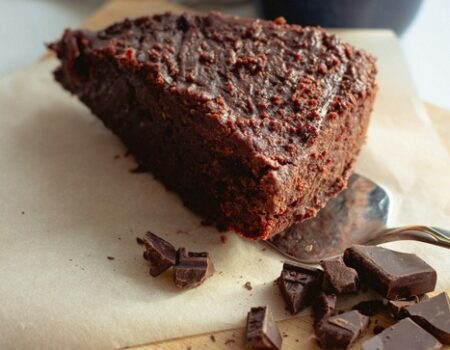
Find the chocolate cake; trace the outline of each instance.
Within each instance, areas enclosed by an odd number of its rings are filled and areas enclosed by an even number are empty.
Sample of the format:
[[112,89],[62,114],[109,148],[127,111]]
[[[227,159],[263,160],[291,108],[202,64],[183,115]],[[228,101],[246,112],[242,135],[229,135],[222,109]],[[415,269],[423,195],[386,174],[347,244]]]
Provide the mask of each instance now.
[[142,169],[150,171],[170,189],[176,191],[189,207],[223,229],[229,229],[254,239],[266,239],[295,223],[311,217],[345,186],[364,139],[376,90],[375,80],[376,70],[372,56],[349,45],[322,29],[286,24],[282,18],[272,21],[243,19],[216,14],[196,15],[165,14],[122,21],[98,32],[67,30],[60,41],[50,45],[62,63],[54,75],[63,87],[79,97],[124,143],[134,155]]

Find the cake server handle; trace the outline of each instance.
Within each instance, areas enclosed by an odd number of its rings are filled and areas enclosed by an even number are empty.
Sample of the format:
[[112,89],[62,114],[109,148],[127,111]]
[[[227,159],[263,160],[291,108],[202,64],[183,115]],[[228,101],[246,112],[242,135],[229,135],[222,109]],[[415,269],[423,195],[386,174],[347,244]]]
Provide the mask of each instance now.
[[372,245],[401,240],[412,240],[419,241],[443,247],[450,248],[450,231],[445,229],[431,226],[423,226],[414,225],[408,226],[387,229],[376,238],[366,243],[368,245]]

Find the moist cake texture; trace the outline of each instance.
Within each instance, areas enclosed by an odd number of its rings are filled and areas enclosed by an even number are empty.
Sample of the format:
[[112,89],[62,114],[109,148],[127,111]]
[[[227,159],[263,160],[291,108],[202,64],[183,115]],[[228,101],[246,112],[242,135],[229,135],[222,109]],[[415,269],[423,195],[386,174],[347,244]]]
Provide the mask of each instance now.
[[176,191],[189,207],[223,229],[229,229],[253,239],[266,239],[296,223],[314,216],[331,198],[344,189],[365,136],[376,88],[375,80],[376,70],[373,57],[353,47],[322,29],[287,24],[281,18],[274,21],[242,19],[217,14],[195,15],[166,14],[123,21],[98,32],[67,30],[60,41],[50,45],[62,63],[55,73],[56,80],[88,106],[123,142],[134,155],[142,169],[150,171],[170,189]]

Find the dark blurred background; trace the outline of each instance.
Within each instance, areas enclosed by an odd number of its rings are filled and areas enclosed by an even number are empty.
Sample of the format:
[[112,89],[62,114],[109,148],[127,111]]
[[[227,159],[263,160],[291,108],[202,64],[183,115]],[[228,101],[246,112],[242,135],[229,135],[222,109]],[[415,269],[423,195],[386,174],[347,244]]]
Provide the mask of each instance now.
[[390,28],[400,36],[415,17],[424,0],[255,0],[251,1],[227,0],[179,0],[177,1],[194,7],[213,9],[218,5],[232,7],[248,4],[249,8],[249,14],[268,19],[284,16],[289,23],[297,23],[303,25],[318,25],[330,28]]
[[[397,33],[421,97],[436,104],[450,108],[450,70],[448,66],[450,59],[450,0],[171,0],[202,11],[218,10],[228,14],[249,17],[262,17],[271,19],[282,15],[291,23],[298,23],[302,25],[319,25],[330,28],[389,28]],[[0,50],[0,76],[34,61],[45,52],[42,43],[54,39],[67,27],[76,27],[106,0],[0,0],[0,36],[4,49]]]

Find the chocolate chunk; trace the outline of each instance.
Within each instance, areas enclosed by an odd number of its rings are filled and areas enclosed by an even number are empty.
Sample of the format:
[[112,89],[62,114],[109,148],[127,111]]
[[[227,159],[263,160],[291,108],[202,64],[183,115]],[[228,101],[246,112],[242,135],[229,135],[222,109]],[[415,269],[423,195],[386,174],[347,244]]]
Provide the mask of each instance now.
[[280,350],[282,346],[282,337],[278,328],[278,327],[274,321],[268,306],[262,307],[253,307],[247,315],[246,338],[246,345],[255,349],[267,349]]
[[356,271],[352,268],[346,266],[341,256],[333,259],[325,260],[321,261],[320,263],[324,270],[324,287],[327,291],[338,294],[353,293],[358,291],[358,275]]
[[323,320],[327,318],[335,315],[336,311],[336,302],[337,298],[336,295],[332,295],[321,293],[316,299],[314,305],[314,311],[315,325],[319,324]]
[[425,294],[422,296],[413,296],[408,298],[397,300],[389,300],[387,304],[391,315],[393,318],[398,319],[402,318],[406,316],[404,311],[406,307],[408,307],[414,305],[418,303],[422,300],[428,300],[428,296]]
[[143,239],[146,250],[143,257],[151,263],[150,274],[151,276],[156,277],[176,263],[176,251],[173,245],[161,238],[150,232],[147,232]]
[[441,343],[450,344],[450,301],[448,296],[445,292],[440,294],[428,300],[422,301],[420,303],[405,308],[405,314],[414,320],[418,324],[437,338]]
[[280,276],[278,282],[279,287],[285,301],[286,306],[293,315],[310,305],[319,293],[321,288],[323,274],[321,270],[307,266],[302,266],[286,262],[285,262]]
[[324,349],[347,349],[355,342],[357,338],[361,336],[369,326],[369,317],[363,315],[357,311],[353,310],[342,314],[330,317],[319,323],[315,329],[316,338],[317,338],[319,346]]
[[346,250],[344,254],[344,260],[347,265],[356,269],[359,275],[359,278],[365,282],[386,298],[391,299],[398,299],[426,293],[434,290],[437,278],[436,271],[424,261],[415,255],[393,251],[382,247],[374,246],[369,246],[355,245]]
[[364,315],[368,316],[372,316],[379,312],[384,308],[384,304],[382,300],[371,300],[367,301],[363,301],[357,304],[352,307],[352,310],[356,310],[363,314]]
[[204,282],[204,280],[213,274],[214,268],[207,252],[196,253],[192,252],[186,252],[185,248],[179,248],[177,254],[177,262],[173,269],[175,285],[180,288],[185,289],[196,287]]
[[442,348],[442,344],[430,334],[420,327],[409,318],[405,318],[382,332],[376,336],[363,343],[361,348],[364,350],[437,350]]

